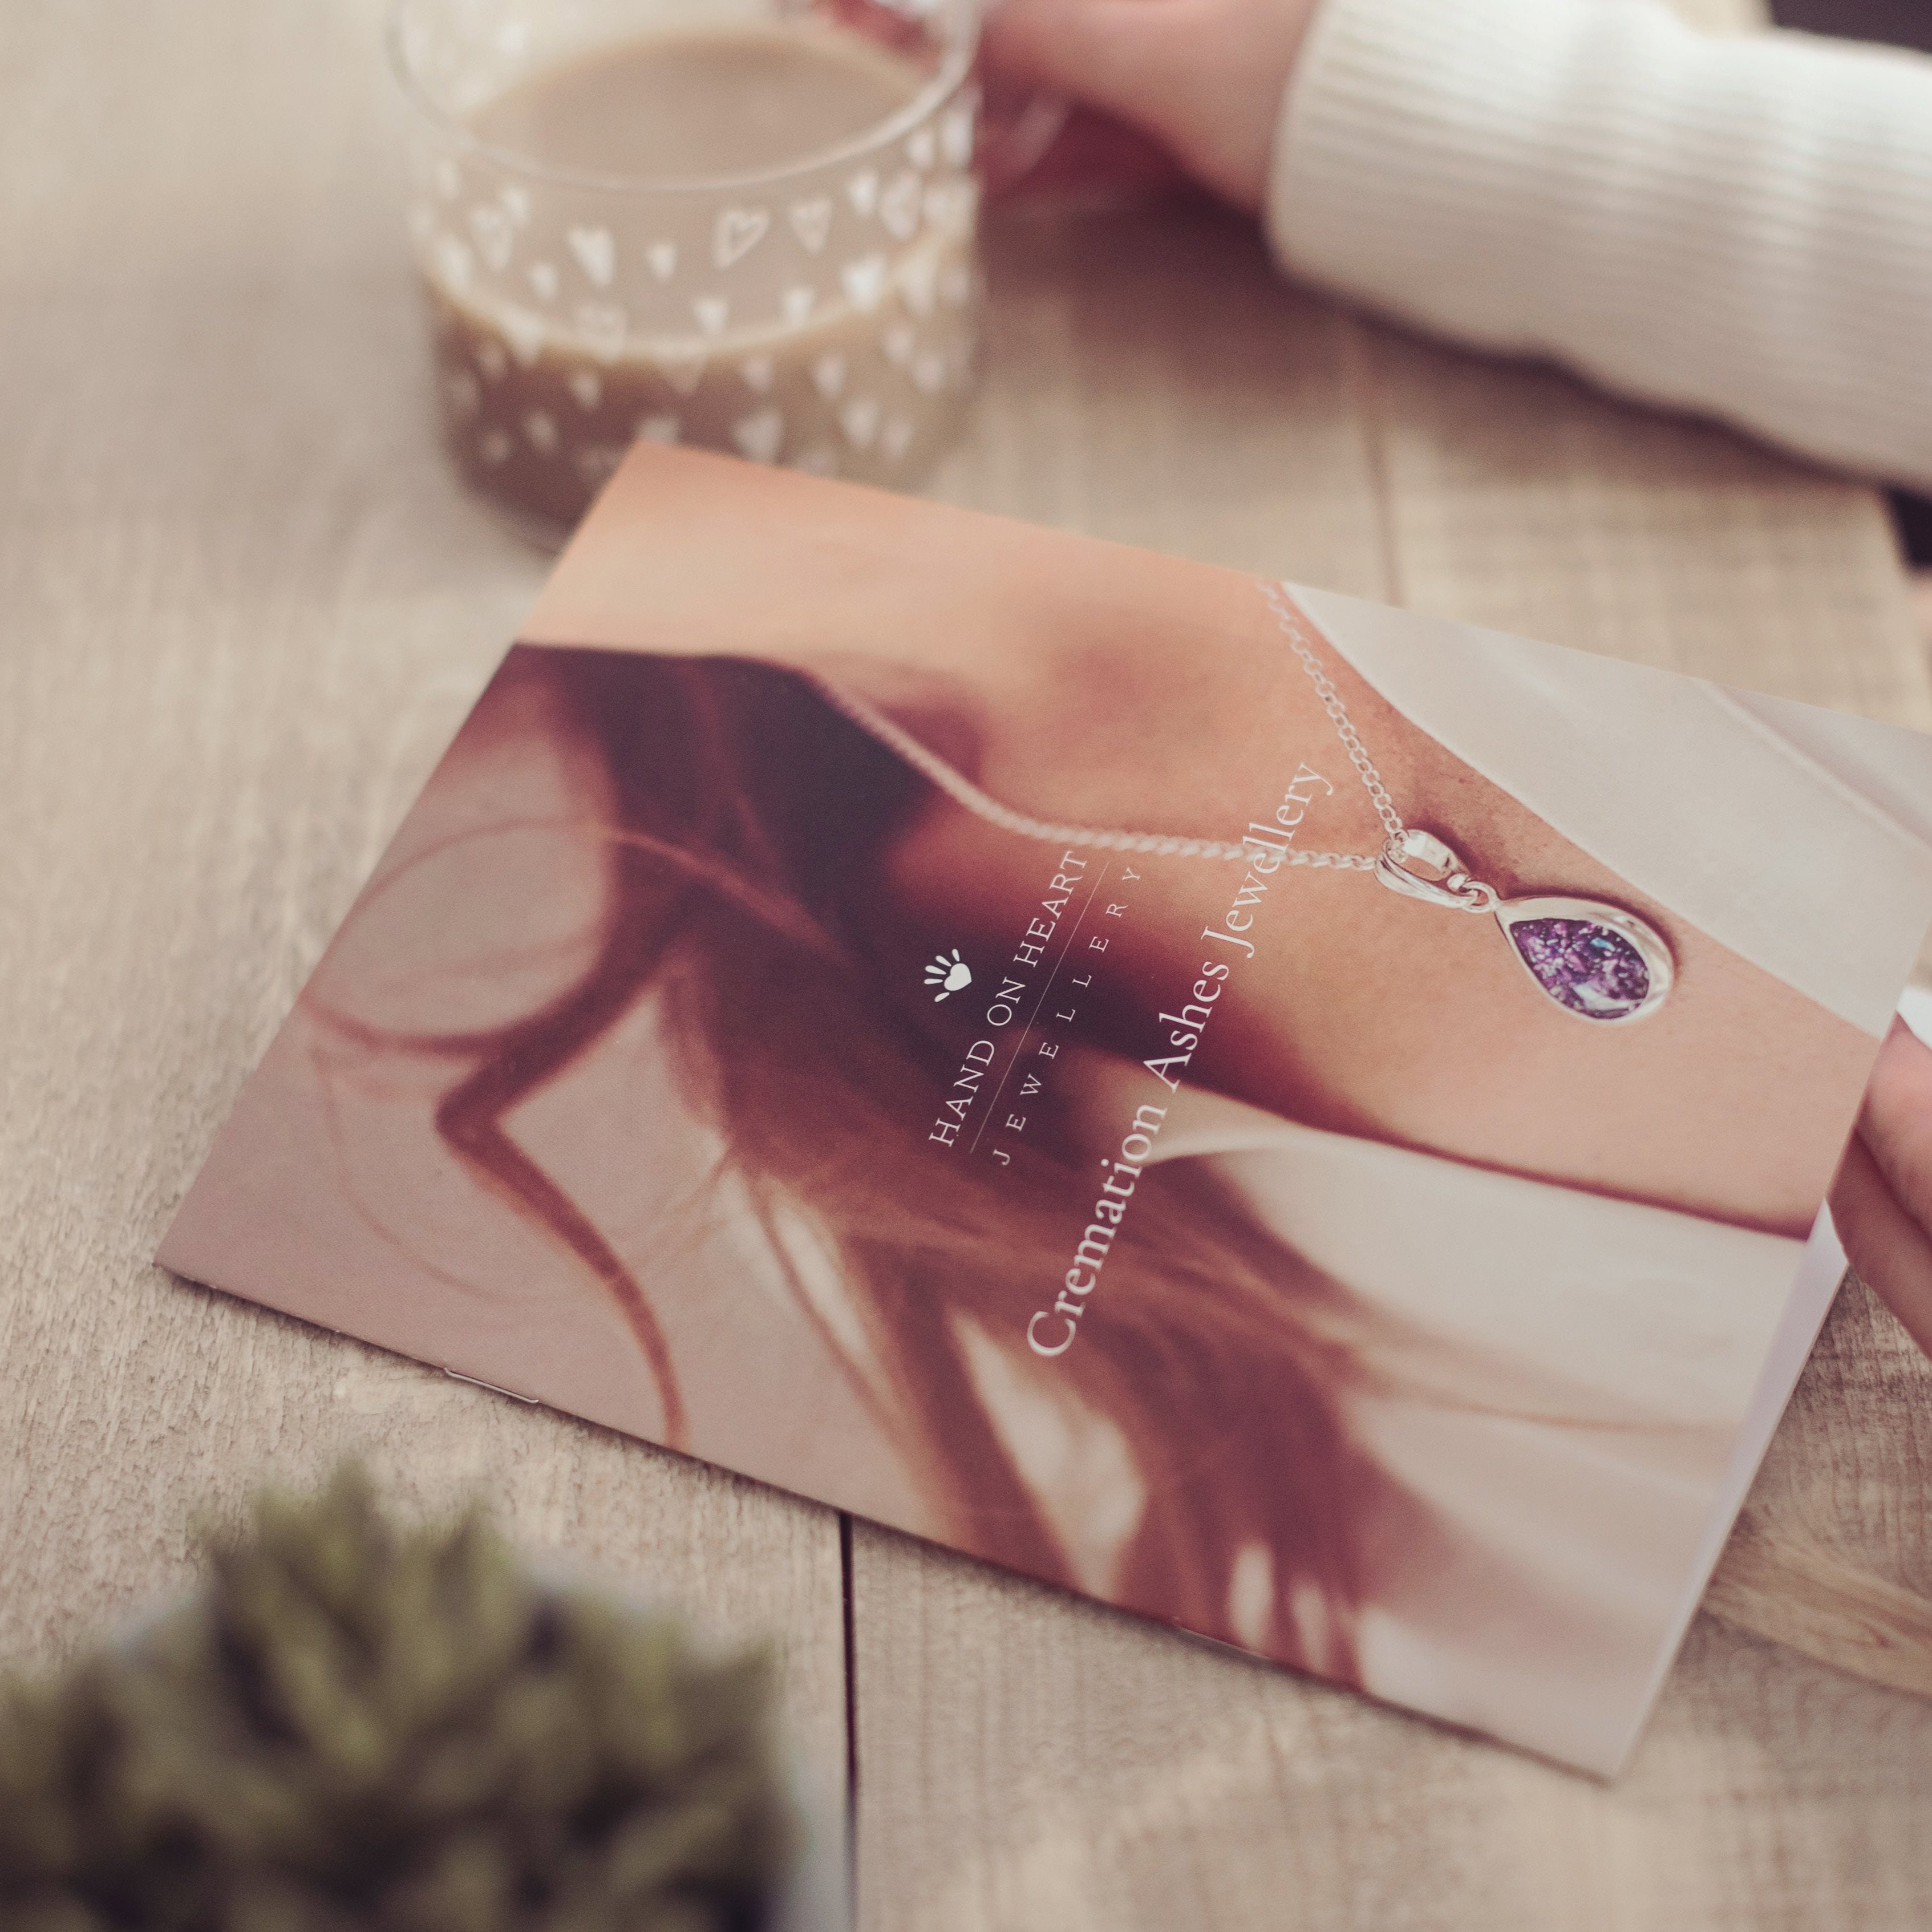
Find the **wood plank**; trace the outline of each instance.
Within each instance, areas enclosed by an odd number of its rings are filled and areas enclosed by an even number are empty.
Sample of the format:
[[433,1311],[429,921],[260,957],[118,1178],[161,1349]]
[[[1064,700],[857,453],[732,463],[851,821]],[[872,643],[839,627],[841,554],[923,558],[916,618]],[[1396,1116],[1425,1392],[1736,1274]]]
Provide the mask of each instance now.
[[1932,687],[1882,500],[1868,488],[1786,459],[1709,424],[1616,403],[1558,370],[1471,356],[1387,327],[1364,331],[1362,410],[1385,485],[1399,600],[1414,608],[1923,729],[1932,728]]
[[[1697,1622],[1634,1768],[1610,1789],[862,1526],[855,1532],[853,1578],[861,1925],[892,1928],[1256,1927],[1508,1928],[1902,1928],[1932,1914],[1932,1855],[1918,1828],[1932,1784],[1932,1704],[1870,1686],[1709,1617]],[[1912,722],[1927,714],[1924,670],[1898,617],[1897,573],[1870,493],[1814,476],[1717,430],[1622,409],[1561,376],[1462,357],[1269,285],[1258,249],[1231,227],[1138,218],[1002,237],[992,376],[974,443],[944,479],[954,498],[1310,580]],[[1753,1505],[1778,1514],[1785,1490],[1803,1490],[1811,1575],[1823,1546],[1897,1612],[1923,1544],[1922,1474],[1923,1358],[1901,1354],[1862,1291],[1841,1306]],[[1728,1572],[1726,1615],[1828,1648],[1754,1535],[1756,1571]],[[1872,1533],[1847,1552],[1819,1522],[1850,1486]],[[1885,1395],[1854,1415],[1842,1388],[1877,1380]]]
[[1610,1789],[1329,1688],[1306,1684],[879,1532],[860,1529],[856,1547],[861,1924],[924,1932],[1049,1927],[1055,1932],[1132,1932],[1184,1925],[1433,1932],[1810,1931],[1820,1926],[1893,1932],[1925,1922],[1924,1779],[1932,1720],[1923,1702],[1874,1689],[1783,1649],[1698,1624],[1635,1770]]
[[988,236],[992,306],[983,385],[964,445],[948,458],[928,493],[944,500],[1238,568],[1287,574],[1367,597],[1388,594],[1384,547],[1350,371],[1355,325],[1334,305],[1281,283],[1256,242],[1251,226],[1210,203],[1191,202],[1146,214],[1083,220],[1013,212],[997,219]]
[[8,320],[0,402],[0,1653],[52,1660],[187,1586],[191,1516],[231,1516],[257,1484],[311,1480],[346,1454],[365,1456],[406,1505],[426,1508],[481,1492],[526,1549],[640,1598],[679,1605],[708,1634],[776,1640],[791,1735],[843,1836],[845,1738],[842,1556],[835,1515],[166,1277],[148,1259],[223,1114],[397,820],[506,644],[544,568],[456,492],[430,433],[428,374],[390,167],[376,6],[158,9],[66,0],[0,15],[0,310]]

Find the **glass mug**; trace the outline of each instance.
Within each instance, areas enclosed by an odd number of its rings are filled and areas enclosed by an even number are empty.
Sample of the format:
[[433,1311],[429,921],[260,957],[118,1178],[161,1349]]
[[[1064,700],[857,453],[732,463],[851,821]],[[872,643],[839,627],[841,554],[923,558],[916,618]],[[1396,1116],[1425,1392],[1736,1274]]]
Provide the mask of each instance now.
[[[560,542],[635,439],[689,443],[820,473],[900,486],[916,482],[954,435],[974,380],[981,284],[977,256],[976,0],[836,0],[828,6],[764,0],[394,0],[388,25],[391,57],[412,107],[410,227],[429,302],[445,440],[463,476],[537,541]],[[814,134],[859,122],[830,145]]]

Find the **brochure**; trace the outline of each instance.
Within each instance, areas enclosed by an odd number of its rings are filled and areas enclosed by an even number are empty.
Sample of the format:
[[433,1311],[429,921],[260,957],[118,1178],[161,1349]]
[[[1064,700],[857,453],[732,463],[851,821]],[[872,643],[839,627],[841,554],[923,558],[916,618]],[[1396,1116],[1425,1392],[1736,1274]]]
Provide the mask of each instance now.
[[1822,1204],[1888,1018],[1932,916],[1932,740],[1702,681],[819,478],[640,443],[608,486],[235,1106],[160,1252],[178,1274],[1561,1761],[1608,1774],[1627,1758],[1842,1269]]

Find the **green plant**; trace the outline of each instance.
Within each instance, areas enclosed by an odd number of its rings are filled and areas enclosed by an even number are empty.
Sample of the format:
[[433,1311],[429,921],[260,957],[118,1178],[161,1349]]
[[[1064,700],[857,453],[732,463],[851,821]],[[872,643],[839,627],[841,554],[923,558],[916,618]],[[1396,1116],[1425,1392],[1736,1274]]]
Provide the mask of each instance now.
[[674,1624],[534,1580],[475,1511],[443,1526],[403,1530],[383,1516],[364,1478],[350,1471],[313,1498],[262,1498],[244,1538],[210,1540],[208,1588],[128,1644],[98,1651],[54,1681],[0,1687],[0,1924],[9,1932],[752,1932],[788,1858],[789,1823],[768,1739],[769,1670],[758,1656],[713,1661],[694,1652]]

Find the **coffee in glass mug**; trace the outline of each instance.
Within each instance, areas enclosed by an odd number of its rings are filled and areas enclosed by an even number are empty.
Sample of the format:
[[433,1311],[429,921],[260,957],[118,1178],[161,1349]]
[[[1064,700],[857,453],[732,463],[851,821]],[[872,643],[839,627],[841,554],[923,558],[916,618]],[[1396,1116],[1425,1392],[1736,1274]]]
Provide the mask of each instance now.
[[802,10],[760,0],[599,0],[548,5],[500,0],[398,0],[392,16],[392,55],[415,107],[410,221],[431,316],[445,438],[464,476],[540,540],[566,534],[634,440],[685,442],[824,473],[892,484],[916,482],[954,434],[974,379],[980,292],[976,250],[974,14],[964,0],[901,10],[864,1]]

